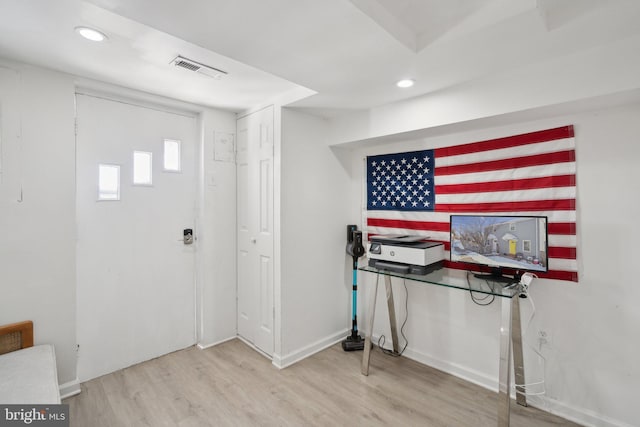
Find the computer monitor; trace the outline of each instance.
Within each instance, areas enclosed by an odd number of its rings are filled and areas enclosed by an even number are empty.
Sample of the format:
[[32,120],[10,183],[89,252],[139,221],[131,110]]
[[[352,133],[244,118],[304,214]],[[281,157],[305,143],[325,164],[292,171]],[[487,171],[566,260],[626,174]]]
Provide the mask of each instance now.
[[[450,215],[450,261],[482,266],[479,270],[491,272],[487,274],[476,274],[477,277],[482,277],[491,280],[510,283],[519,281],[519,277],[524,271],[537,272],[548,272],[548,249],[547,216],[467,215]],[[505,276],[505,273],[513,275],[513,277]]]

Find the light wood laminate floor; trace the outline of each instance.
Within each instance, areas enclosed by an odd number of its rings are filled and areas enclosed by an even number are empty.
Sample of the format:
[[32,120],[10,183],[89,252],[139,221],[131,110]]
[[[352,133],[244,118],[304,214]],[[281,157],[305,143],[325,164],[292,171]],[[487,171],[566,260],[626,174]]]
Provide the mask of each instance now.
[[[361,352],[344,353],[339,345],[333,346],[286,369],[278,370],[265,358],[237,339],[206,350],[189,348],[109,374],[82,384],[82,393],[63,401],[70,405],[71,427],[132,426],[379,426],[497,426],[496,393],[403,357],[396,358],[384,355],[377,348],[372,351],[370,375],[366,377],[360,374]],[[512,402],[511,425],[515,427],[570,426],[578,425],[534,408],[521,407]]]

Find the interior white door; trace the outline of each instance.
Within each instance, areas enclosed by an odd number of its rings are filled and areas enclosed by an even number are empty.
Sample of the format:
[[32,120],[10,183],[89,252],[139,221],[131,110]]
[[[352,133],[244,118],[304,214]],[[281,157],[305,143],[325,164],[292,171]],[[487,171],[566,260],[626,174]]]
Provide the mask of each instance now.
[[238,334],[269,356],[273,355],[274,341],[273,325],[274,321],[273,268],[273,168],[274,144],[273,137],[274,112],[272,106],[239,119],[237,123],[237,152],[238,218],[237,222],[238,266]]
[[[77,110],[77,218],[78,230],[77,253],[77,300],[78,378],[83,381],[195,344],[195,325],[194,245],[184,245],[182,229],[193,228],[195,212],[196,121],[194,117],[78,94],[76,98]],[[120,170],[120,200],[98,200],[99,164],[118,165]],[[147,185],[133,185],[133,151],[152,153],[152,183]],[[180,171],[164,171],[164,139],[180,141]]]

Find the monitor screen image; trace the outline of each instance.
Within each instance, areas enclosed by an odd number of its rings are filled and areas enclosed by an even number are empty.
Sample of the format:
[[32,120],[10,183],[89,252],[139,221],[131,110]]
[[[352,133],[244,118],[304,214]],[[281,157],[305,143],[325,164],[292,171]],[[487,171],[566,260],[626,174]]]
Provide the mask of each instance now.
[[499,274],[502,268],[540,272],[546,272],[548,268],[547,216],[502,216],[480,215],[450,215],[450,261],[489,266],[494,272]]

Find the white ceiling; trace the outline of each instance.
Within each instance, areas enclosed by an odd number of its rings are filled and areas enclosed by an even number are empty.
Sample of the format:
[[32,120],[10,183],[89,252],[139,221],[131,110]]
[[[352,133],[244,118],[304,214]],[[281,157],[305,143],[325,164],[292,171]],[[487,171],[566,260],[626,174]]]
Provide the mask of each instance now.
[[[364,109],[408,98],[440,91],[525,67],[544,64],[560,57],[582,52],[640,34],[640,1],[632,0],[150,0],[0,0],[0,56],[47,67],[85,77],[203,105],[241,111],[278,96],[297,101],[295,105],[328,115],[337,111]],[[178,54],[229,72],[222,80],[214,80],[168,65]],[[109,36],[108,42],[99,44],[80,39],[73,31],[78,24],[97,27]],[[413,88],[401,90],[393,84],[403,77],[417,80]]]
[[[237,111],[242,110],[284,93],[295,92],[307,96],[314,92],[293,83],[166,33],[85,2],[74,0],[43,1],[39,0],[0,0],[0,56],[50,68],[89,78],[197,104]],[[170,65],[178,54],[228,72],[227,76],[217,80]],[[83,25],[99,29],[110,37],[107,42],[99,43],[86,40],[75,33],[74,28]]]

